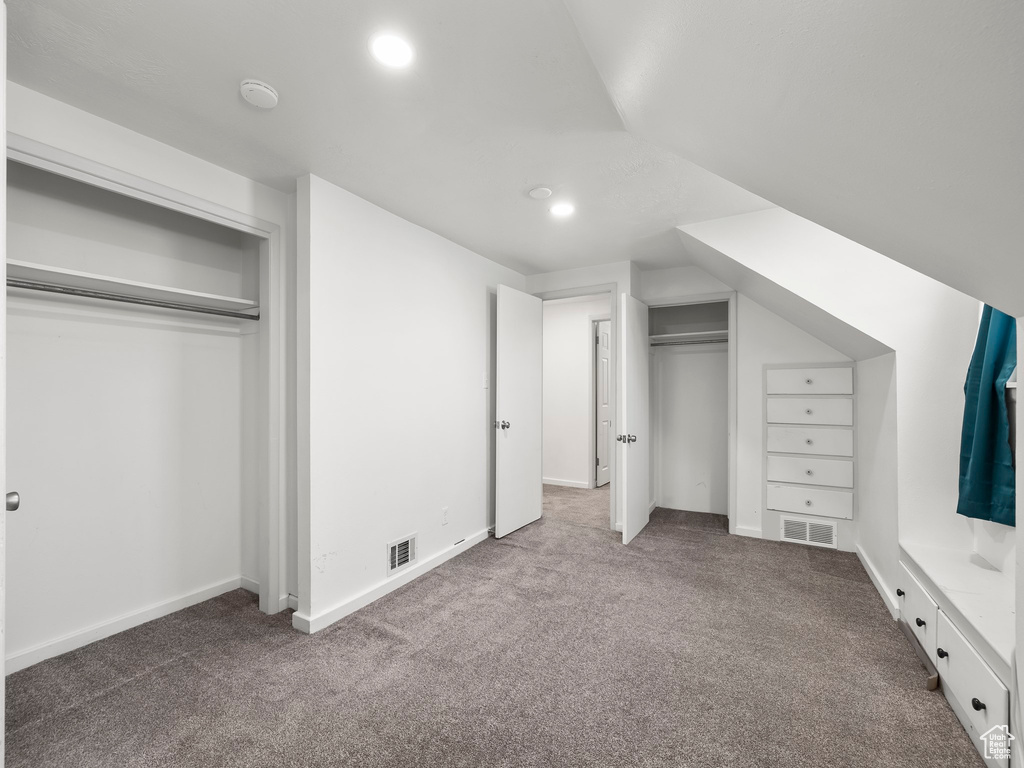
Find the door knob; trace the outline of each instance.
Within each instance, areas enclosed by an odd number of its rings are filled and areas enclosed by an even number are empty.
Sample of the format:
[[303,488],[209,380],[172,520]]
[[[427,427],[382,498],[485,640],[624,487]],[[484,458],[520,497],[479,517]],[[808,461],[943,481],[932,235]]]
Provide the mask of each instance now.
[[625,443],[626,442],[625,435],[616,435],[616,441]]
[[916,617],[915,622],[918,627],[924,627],[926,626],[926,622],[922,619],[921,618],[917,618]]
[[941,648],[937,648],[936,652],[937,658],[943,659],[948,657],[948,652]]
[[8,492],[6,495],[6,511],[16,511],[20,506],[20,494],[17,492]]
[[986,705],[977,698],[972,698],[971,704],[974,710],[977,711],[986,710]]
[[637,441],[637,437],[634,435],[628,435],[626,436],[628,444],[629,443],[634,443]]
[[899,597],[903,597],[905,594],[904,590],[903,590],[899,588],[896,591],[896,595]]
[[504,430],[508,429],[510,427],[510,423],[507,421],[502,420],[500,424],[500,429]]

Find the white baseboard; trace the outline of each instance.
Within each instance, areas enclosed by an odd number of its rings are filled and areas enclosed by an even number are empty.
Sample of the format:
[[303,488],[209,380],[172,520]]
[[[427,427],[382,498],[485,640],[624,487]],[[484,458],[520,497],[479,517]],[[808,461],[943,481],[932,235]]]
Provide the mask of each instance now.
[[167,615],[244,586],[243,578],[239,577],[206,587],[193,593],[147,607],[35,646],[31,648],[8,655],[5,661],[5,670],[7,674],[13,673],[49,658],[65,653],[150,621]]
[[357,595],[346,600],[327,610],[311,616],[304,614],[297,610],[292,616],[293,628],[308,634],[312,634],[336,622],[394,590],[404,585],[471,547],[485,540],[488,536],[488,530],[483,530],[446,549],[415,566]]
[[[278,607],[278,611],[282,611],[286,609],[298,610],[298,598],[294,595],[286,594],[279,597]],[[241,579],[240,587],[258,596],[259,593],[259,582],[253,579],[243,576]]]
[[649,513],[652,513],[657,507],[658,506],[657,501],[651,501],[649,507]]
[[294,611],[298,611],[298,600],[297,596],[289,594],[286,599],[286,607]]
[[736,526],[734,533],[737,535],[760,539],[763,538],[762,531],[760,528],[745,527],[741,526]]
[[893,619],[897,619],[899,615],[899,608],[894,596],[868,556],[863,551],[859,544],[855,551],[876,589],[880,594]]
[[257,595],[259,594],[259,582],[243,575],[240,579],[240,587],[245,590]]
[[586,489],[590,489],[593,487],[591,483],[587,482],[582,482],[550,478],[544,477],[542,480],[543,484],[574,488]]

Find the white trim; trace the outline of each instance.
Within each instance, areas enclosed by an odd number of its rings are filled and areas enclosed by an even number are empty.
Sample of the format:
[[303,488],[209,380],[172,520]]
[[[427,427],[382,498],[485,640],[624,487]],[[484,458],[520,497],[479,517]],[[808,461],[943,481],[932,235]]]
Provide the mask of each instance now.
[[470,537],[420,562],[416,565],[359,594],[344,601],[327,610],[311,616],[297,611],[292,615],[292,623],[294,628],[304,633],[311,634],[319,631],[362,608],[438,566],[460,553],[485,540],[488,536],[488,530],[483,530]]
[[285,607],[294,611],[298,611],[298,600],[297,596],[289,594],[285,599]]
[[244,586],[242,577],[236,577],[183,596],[145,608],[35,646],[6,657],[6,673],[10,674],[45,660],[76,649],[121,632],[237,589]]
[[890,589],[875,567],[872,561],[858,543],[855,550],[858,557],[869,576],[874,586],[882,598],[893,619],[896,620],[899,615],[899,607]]
[[737,526],[733,532],[733,533],[737,535],[759,539],[763,538],[762,531],[760,528]]
[[259,435],[257,492],[260,536],[258,556],[263,592],[260,596],[260,610],[270,614],[281,610],[281,601],[273,596],[287,593],[285,516],[287,459],[284,447],[286,428],[284,345],[285,330],[282,225],[222,205],[9,131],[6,135],[8,159],[229,228],[260,237],[260,346],[257,430]]
[[574,488],[583,489],[592,489],[595,487],[592,483],[576,481],[557,479],[544,477],[542,480],[543,484]]
[[240,588],[257,595],[259,594],[259,581],[245,576],[241,576],[239,584]]
[[658,504],[657,500],[655,500],[650,502],[649,509],[649,514],[652,513],[657,508]]

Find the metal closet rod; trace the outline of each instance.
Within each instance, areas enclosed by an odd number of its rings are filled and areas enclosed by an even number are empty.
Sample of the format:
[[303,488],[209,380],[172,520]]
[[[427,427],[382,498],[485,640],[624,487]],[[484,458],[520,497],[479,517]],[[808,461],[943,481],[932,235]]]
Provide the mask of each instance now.
[[240,319],[259,320],[259,313],[247,314],[243,312],[147,298],[109,292],[72,287],[16,278],[7,278],[7,287],[32,290],[71,296],[105,300],[161,308],[207,314]]
[[715,344],[728,343],[728,339],[709,339],[705,340],[693,340],[679,341],[659,342],[651,343],[650,347],[671,346],[680,346],[704,344]]

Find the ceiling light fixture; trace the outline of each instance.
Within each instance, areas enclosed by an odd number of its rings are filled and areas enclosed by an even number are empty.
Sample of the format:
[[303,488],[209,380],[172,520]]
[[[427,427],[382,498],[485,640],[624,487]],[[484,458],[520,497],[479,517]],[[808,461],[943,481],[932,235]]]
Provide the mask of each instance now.
[[382,64],[391,68],[403,68],[409,65],[414,57],[414,50],[407,41],[400,37],[392,34],[381,34],[372,38],[370,42],[370,50],[375,59]]
[[247,79],[242,81],[240,88],[240,92],[243,98],[249,103],[262,109],[272,109],[278,104],[278,93],[273,87],[261,81],[253,79]]
[[559,218],[563,218],[571,216],[574,212],[575,208],[573,204],[568,202],[559,202],[551,206],[549,210],[552,215]]
[[552,190],[545,187],[538,187],[530,190],[528,194],[532,199],[541,200],[549,198],[552,194]]

